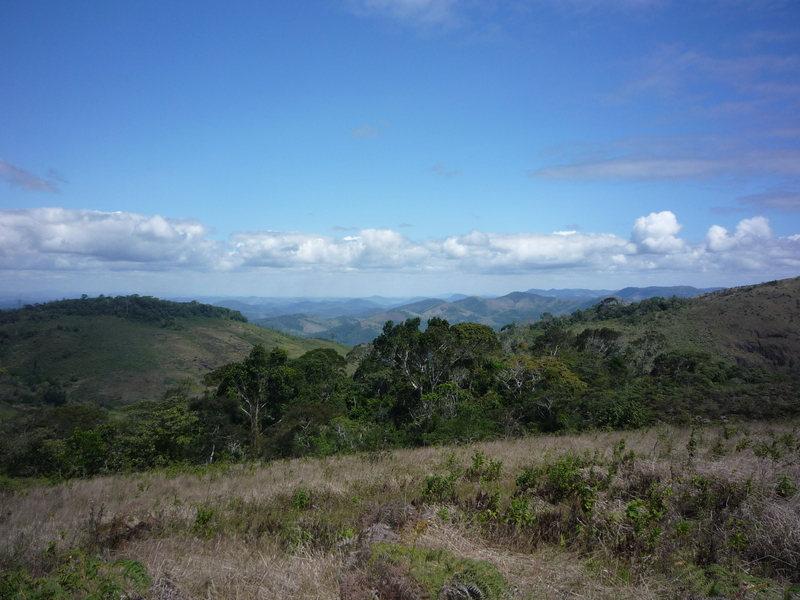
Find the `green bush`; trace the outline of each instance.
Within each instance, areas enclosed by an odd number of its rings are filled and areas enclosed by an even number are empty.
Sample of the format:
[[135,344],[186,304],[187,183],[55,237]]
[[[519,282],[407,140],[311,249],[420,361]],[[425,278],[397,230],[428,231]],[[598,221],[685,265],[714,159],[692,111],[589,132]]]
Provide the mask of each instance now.
[[590,512],[596,501],[596,488],[598,481],[593,477],[592,472],[585,474],[584,469],[593,466],[593,462],[588,457],[567,453],[553,462],[534,469],[526,468],[516,481],[517,485],[522,491],[530,490],[552,503],[569,502],[575,500],[579,501],[584,512]]
[[487,456],[484,451],[479,450],[475,452],[472,458],[472,465],[465,470],[464,478],[469,481],[481,481],[486,482],[498,480],[502,474],[502,469],[503,465],[502,461],[496,461]]

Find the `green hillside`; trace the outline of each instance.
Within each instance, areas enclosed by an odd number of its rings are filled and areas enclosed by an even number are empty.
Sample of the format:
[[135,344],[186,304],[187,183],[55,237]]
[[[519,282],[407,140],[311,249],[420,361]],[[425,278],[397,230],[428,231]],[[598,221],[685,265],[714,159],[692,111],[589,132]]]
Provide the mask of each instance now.
[[6,369],[8,374],[0,385],[0,398],[20,401],[58,390],[74,401],[93,401],[111,405],[160,396],[165,388],[187,378],[198,380],[207,372],[229,362],[240,360],[248,354],[254,344],[263,344],[266,348],[283,347],[293,358],[315,348],[332,348],[343,354],[349,349],[344,346],[320,340],[302,339],[248,323],[237,311],[195,303],[174,303],[147,297],[130,296],[124,297],[59,301],[0,312],[0,366]]
[[640,337],[651,331],[664,336],[664,349],[701,351],[745,369],[757,368],[770,372],[800,373],[800,277],[755,285],[725,289],[691,299],[674,298],[670,299],[656,298],[624,306],[609,302],[601,310],[591,309],[577,312],[559,322],[576,327],[576,332],[586,328],[609,327],[624,333],[623,341]]

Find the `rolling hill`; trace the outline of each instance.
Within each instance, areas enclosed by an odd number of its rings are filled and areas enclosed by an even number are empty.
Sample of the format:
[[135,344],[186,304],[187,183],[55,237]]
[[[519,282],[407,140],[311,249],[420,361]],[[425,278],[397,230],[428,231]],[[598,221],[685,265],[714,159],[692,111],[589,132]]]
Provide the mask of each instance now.
[[[0,399],[22,399],[35,393],[33,389],[66,385],[68,398],[112,405],[160,396],[167,387],[187,378],[197,381],[207,372],[226,363],[242,359],[257,342],[269,348],[281,346],[294,358],[313,348],[332,348],[344,354],[349,348],[329,341],[298,338],[249,323],[239,314],[229,310],[195,303],[177,303],[136,297],[106,299],[117,303],[117,315],[112,311],[81,310],[81,302],[91,303],[92,299],[55,302],[18,309],[0,311],[0,365],[11,375],[0,380]],[[131,314],[138,304],[157,305],[158,310],[149,309],[137,315]],[[127,306],[127,316],[121,306]]]
[[719,356],[732,360],[744,367],[757,367],[772,371],[783,371],[800,375],[800,277],[789,279],[721,290],[693,300],[682,310],[671,317],[677,326],[679,321],[683,323],[682,329],[687,342],[704,346]]
[[759,368],[771,373],[782,372],[796,375],[800,374],[800,277],[754,285],[723,289],[685,300],[664,309],[648,310],[648,301],[609,309],[606,316],[598,319],[587,311],[585,316],[576,313],[568,321],[578,325],[578,331],[589,328],[608,327],[623,333],[627,339],[633,340],[651,331],[664,336],[665,349],[701,351],[744,368]]

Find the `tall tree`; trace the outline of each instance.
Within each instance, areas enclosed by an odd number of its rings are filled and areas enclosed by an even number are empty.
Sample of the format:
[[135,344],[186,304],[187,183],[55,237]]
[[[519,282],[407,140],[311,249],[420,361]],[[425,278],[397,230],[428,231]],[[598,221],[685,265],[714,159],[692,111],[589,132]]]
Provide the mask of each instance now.
[[250,427],[251,448],[256,455],[261,452],[261,442],[262,424],[264,420],[277,420],[285,407],[284,403],[288,396],[287,388],[291,387],[291,373],[287,366],[288,352],[280,347],[268,352],[262,344],[256,344],[243,362],[228,364],[208,374],[205,379],[206,385],[212,386],[217,385],[217,395],[235,398],[239,401],[240,408],[249,419]]
[[464,323],[451,326],[447,320],[437,317],[429,318],[425,332],[419,330],[420,321],[418,317],[396,325],[391,321],[387,321],[380,336],[373,341],[373,352],[385,364],[398,371],[405,380],[419,396],[434,392],[439,385],[452,381],[461,384],[475,372],[479,363],[486,361],[498,347],[496,335],[490,327],[473,323]]

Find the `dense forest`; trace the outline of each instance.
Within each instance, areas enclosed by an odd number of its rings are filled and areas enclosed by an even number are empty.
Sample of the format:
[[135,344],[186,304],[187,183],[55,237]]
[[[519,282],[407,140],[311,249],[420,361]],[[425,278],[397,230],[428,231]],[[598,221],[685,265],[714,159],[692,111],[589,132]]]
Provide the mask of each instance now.
[[[534,324],[509,324],[500,331],[474,323],[451,324],[440,318],[385,323],[382,333],[370,343],[354,347],[346,357],[329,348],[318,348],[292,359],[284,348],[256,344],[245,358],[206,372],[201,386],[189,378],[167,389],[160,398],[136,402],[112,410],[70,399],[55,386],[25,408],[7,412],[0,426],[0,474],[9,477],[81,477],[171,465],[292,457],[456,443],[545,432],[635,428],[660,422],[683,423],[741,418],[778,418],[797,414],[798,378],[789,370],[748,366],[693,346],[674,344],[665,316],[681,315],[697,301],[672,297],[623,304],[611,297],[590,308],[561,318],[546,314]],[[196,303],[172,303],[138,296],[69,300],[21,309],[46,314],[85,314],[95,311],[130,319],[148,319],[167,324],[176,318],[194,314],[242,321],[239,313]],[[13,319],[15,311],[2,311],[2,319]]]

